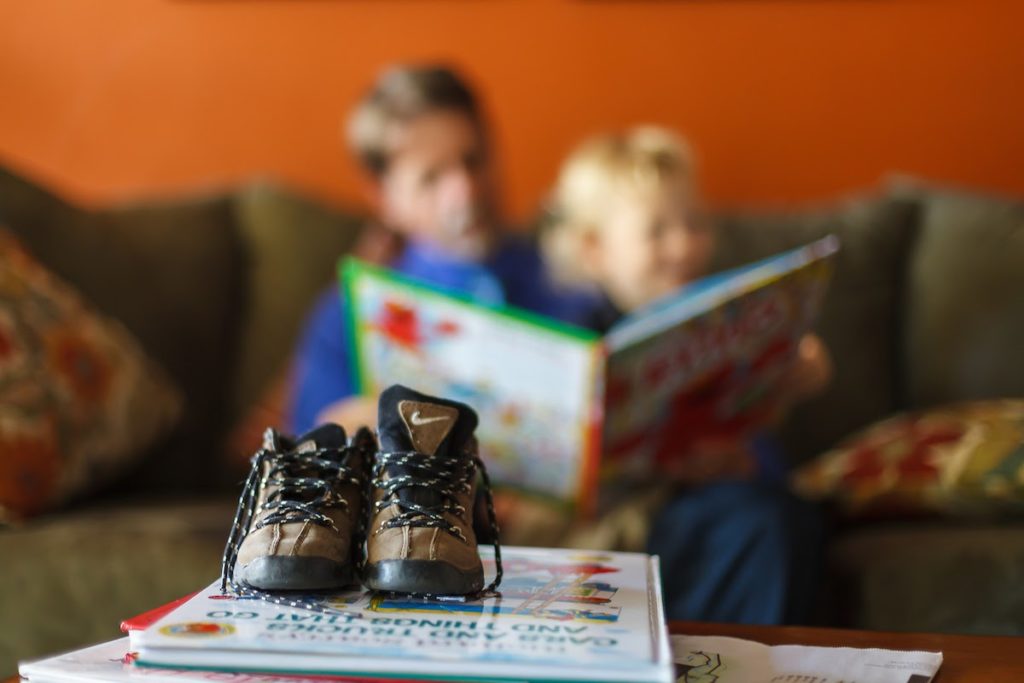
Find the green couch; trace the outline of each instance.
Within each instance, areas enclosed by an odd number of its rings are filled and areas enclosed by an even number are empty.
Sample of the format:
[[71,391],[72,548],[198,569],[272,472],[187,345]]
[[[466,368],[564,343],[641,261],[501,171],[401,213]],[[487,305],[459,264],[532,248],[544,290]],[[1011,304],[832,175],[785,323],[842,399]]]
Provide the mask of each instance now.
[[[15,661],[115,636],[119,620],[192,591],[218,576],[220,554],[234,507],[236,469],[226,466],[225,443],[230,429],[254,405],[274,378],[282,376],[300,324],[314,297],[330,283],[336,258],[352,247],[361,219],[266,182],[207,195],[89,210],[74,205],[18,175],[0,170],[0,224],[12,228],[44,263],[80,289],[101,310],[123,322],[183,389],[189,403],[179,428],[121,482],[62,510],[0,531],[0,673],[14,672]],[[1024,396],[1024,298],[1024,205],[1010,200],[931,189],[907,181],[890,183],[870,196],[798,211],[733,213],[722,216],[717,268],[738,264],[832,232],[845,244],[819,330],[836,358],[836,382],[822,398],[795,411],[783,429],[784,442],[796,461],[811,457],[854,429],[899,410],[970,398]],[[844,530],[829,550],[834,590],[831,621],[864,628],[1024,634],[1024,525],[1013,520],[879,524]]]

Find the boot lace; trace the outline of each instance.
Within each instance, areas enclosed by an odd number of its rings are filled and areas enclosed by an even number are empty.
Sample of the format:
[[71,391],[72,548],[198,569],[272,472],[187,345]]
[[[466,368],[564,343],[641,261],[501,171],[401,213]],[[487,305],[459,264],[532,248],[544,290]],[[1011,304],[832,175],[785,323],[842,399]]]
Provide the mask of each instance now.
[[[305,452],[283,451],[265,446],[253,456],[250,471],[245,482],[222,559],[221,591],[259,599],[276,604],[330,612],[339,611],[325,608],[322,603],[251,588],[235,581],[234,570],[240,546],[247,533],[275,524],[309,522],[337,530],[336,523],[322,510],[332,508],[340,508],[350,515],[355,514],[358,520],[353,546],[360,551],[356,567],[360,570],[366,558],[363,551],[366,529],[364,510],[350,510],[350,503],[336,491],[336,486],[352,484],[363,492],[367,481],[366,471],[349,466],[350,456],[360,447],[352,445],[341,448],[319,448]],[[260,490],[273,486],[262,504],[257,505]],[[273,431],[268,429],[264,439],[265,444],[274,444]],[[372,451],[364,449],[362,462],[366,464]],[[253,523],[261,515],[265,516]]]
[[[457,494],[472,494],[472,484],[478,472],[481,477],[494,551],[496,575],[493,581],[481,591],[480,597],[495,594],[503,576],[498,526],[489,479],[484,463],[474,451],[468,448],[461,456],[431,455],[414,450],[377,453],[372,472],[371,488],[383,491],[383,497],[374,504],[374,515],[391,506],[398,507],[398,514],[382,523],[373,534],[389,528],[410,527],[438,528],[468,544],[467,539],[461,528],[444,517],[445,513],[462,517],[467,511],[456,499]],[[398,492],[403,489],[426,489],[440,496],[440,504],[428,505],[400,499]],[[393,467],[400,468],[401,474],[385,476],[387,469]]]

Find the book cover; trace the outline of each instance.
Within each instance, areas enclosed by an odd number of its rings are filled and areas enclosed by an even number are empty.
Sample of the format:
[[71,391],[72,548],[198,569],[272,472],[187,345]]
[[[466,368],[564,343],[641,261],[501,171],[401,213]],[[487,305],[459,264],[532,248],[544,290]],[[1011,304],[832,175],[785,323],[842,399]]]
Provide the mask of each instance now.
[[[215,583],[144,631],[132,633],[139,666],[305,675],[409,677],[437,680],[662,682],[673,679],[655,558],[640,554],[507,547],[503,549],[504,578],[500,595],[473,601],[392,597],[361,591],[307,597],[321,604],[323,612],[281,607],[256,599],[223,595]],[[480,548],[486,571],[493,572],[492,549]]]
[[[137,667],[133,665],[135,654],[131,651],[130,638],[125,637],[34,661],[22,663],[19,667],[19,675],[32,683],[160,683],[321,683],[329,682],[346,683],[389,683],[389,679],[375,678],[298,677],[232,672]],[[403,679],[403,683],[418,683],[412,679]]]
[[831,237],[747,266],[704,278],[624,319],[603,336],[508,307],[488,307],[380,268],[345,259],[339,269],[349,317],[350,349],[362,394],[375,395],[391,383],[403,383],[421,391],[465,401],[480,413],[479,444],[495,485],[526,492],[588,514],[603,507],[610,489],[650,481],[666,463],[686,452],[688,443],[701,438],[737,435],[759,424],[772,409],[780,382],[792,364],[798,342],[810,330],[825,293],[837,240]]
[[153,624],[163,616],[180,606],[193,597],[196,593],[192,593],[183,597],[170,602],[137,615],[123,620],[120,625],[120,630],[125,633],[143,630]]
[[702,439],[719,439],[739,436],[766,423],[773,412],[784,375],[791,368],[800,340],[810,331],[825,294],[838,241],[829,237],[801,248],[694,283],[682,291],[621,320],[606,336],[605,394],[602,433],[602,477],[638,483],[690,449],[690,445]]

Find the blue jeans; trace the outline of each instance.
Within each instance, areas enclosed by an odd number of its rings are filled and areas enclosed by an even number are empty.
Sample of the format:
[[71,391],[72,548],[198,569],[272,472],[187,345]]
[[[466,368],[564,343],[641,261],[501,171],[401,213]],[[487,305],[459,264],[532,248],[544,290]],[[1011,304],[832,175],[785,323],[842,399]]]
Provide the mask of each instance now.
[[778,484],[761,480],[720,482],[685,490],[668,502],[656,519],[648,543],[648,552],[659,555],[667,619],[756,624],[806,623],[811,617],[819,579],[824,533],[821,517],[814,506],[796,498]]

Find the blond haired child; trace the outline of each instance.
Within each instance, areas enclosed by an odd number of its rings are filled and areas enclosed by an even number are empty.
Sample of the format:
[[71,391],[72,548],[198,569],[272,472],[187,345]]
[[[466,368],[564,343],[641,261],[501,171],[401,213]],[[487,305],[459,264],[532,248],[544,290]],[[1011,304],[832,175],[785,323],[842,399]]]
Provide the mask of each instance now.
[[[760,433],[731,440],[697,443],[677,467],[667,494],[651,496],[653,521],[647,528],[647,550],[661,555],[666,607],[669,618],[756,623],[789,623],[806,619],[813,595],[822,532],[813,509],[788,494],[779,475],[782,465],[771,439]],[[640,309],[706,273],[714,246],[714,232],[702,209],[692,152],[686,142],[667,129],[645,126],[587,140],[565,160],[553,195],[552,219],[543,236],[544,253],[554,274],[565,280],[597,286],[605,299],[593,312],[590,326],[603,332],[622,315]],[[821,390],[832,374],[827,353],[818,338],[809,335],[800,343],[798,360],[786,382],[782,404]],[[636,507],[619,512],[635,523]],[[666,491],[664,484],[652,482],[652,490]]]
[[598,285],[616,307],[625,313],[641,307],[705,273],[711,254],[712,238],[697,196],[691,153],[686,143],[665,129],[640,126],[625,133],[596,137],[582,144],[563,164],[553,199],[554,219],[544,234],[544,245],[552,272],[566,280]]
[[[619,318],[674,292],[687,283],[706,274],[714,246],[715,233],[703,210],[692,154],[686,142],[667,129],[645,125],[622,133],[597,136],[580,145],[563,164],[552,202],[553,218],[544,234],[543,247],[552,272],[563,281],[597,286],[606,299],[591,315],[590,326],[603,332]],[[780,407],[821,390],[831,377],[831,363],[825,347],[815,335],[807,335],[799,345],[797,361],[784,386],[784,396],[779,398]],[[678,476],[703,478],[714,474],[704,468],[748,469],[744,461],[719,452],[725,444],[706,444],[707,458],[697,452]]]

